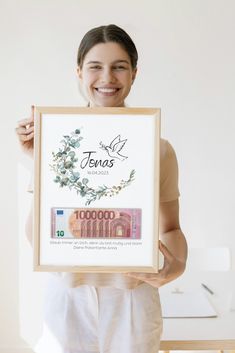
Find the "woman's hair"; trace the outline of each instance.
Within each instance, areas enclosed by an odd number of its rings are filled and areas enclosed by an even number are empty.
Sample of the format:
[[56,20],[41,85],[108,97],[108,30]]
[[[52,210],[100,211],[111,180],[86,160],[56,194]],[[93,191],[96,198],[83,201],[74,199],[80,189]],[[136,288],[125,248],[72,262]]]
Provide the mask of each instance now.
[[102,43],[113,42],[117,43],[126,51],[130,58],[131,64],[133,69],[135,69],[137,65],[138,55],[137,50],[134,43],[128,34],[121,28],[113,24],[109,24],[111,25],[97,27],[92,29],[86,33],[81,41],[78,51],[77,59],[77,63],[80,68],[82,68],[85,56],[91,48],[97,44]]

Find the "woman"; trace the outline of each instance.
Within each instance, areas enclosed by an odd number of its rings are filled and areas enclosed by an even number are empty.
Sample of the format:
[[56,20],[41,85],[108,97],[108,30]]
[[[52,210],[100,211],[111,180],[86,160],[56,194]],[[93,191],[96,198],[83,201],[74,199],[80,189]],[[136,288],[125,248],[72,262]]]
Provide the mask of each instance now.
[[[160,240],[159,247],[164,257],[164,265],[158,274],[135,273],[121,274],[59,274],[51,276],[46,302],[45,321],[45,333],[36,351],[42,353],[47,351],[58,353],[86,353],[90,352],[103,353],[115,353],[121,351],[125,353],[156,353],[159,348],[160,337],[162,328],[161,312],[157,288],[174,279],[184,272],[187,255],[187,246],[185,238],[180,228],[179,220],[177,160],[173,148],[166,140],[161,140],[160,183]],[[81,89],[90,107],[124,107],[126,98],[129,93],[136,76],[138,55],[134,43],[126,32],[115,25],[109,25],[91,29],[82,39],[78,52],[77,70]],[[21,144],[24,150],[32,155],[33,148],[34,128],[33,117],[34,109],[33,106],[31,118],[21,121],[16,129]],[[29,240],[32,234],[30,215],[27,229]],[[49,347],[45,337],[54,345]]]

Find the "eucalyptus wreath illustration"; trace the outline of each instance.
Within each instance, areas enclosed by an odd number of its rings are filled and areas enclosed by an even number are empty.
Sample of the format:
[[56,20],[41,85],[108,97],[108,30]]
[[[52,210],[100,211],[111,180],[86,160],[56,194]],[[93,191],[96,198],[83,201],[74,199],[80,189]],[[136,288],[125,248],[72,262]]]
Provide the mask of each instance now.
[[111,187],[105,185],[101,185],[96,188],[89,185],[89,178],[83,178],[77,170],[76,172],[76,162],[78,162],[78,158],[76,156],[76,150],[78,150],[81,142],[83,138],[81,135],[81,129],[77,129],[69,135],[64,135],[62,140],[60,142],[62,146],[58,152],[52,152],[53,162],[50,166],[51,170],[55,173],[55,177],[54,182],[58,184],[61,187],[67,187],[71,190],[75,190],[77,194],[86,199],[85,205],[89,205],[90,203],[100,199],[102,197],[112,197],[116,195],[123,189],[130,185],[134,179],[135,171],[134,169],[131,171],[128,180],[121,180],[119,185],[115,185]]

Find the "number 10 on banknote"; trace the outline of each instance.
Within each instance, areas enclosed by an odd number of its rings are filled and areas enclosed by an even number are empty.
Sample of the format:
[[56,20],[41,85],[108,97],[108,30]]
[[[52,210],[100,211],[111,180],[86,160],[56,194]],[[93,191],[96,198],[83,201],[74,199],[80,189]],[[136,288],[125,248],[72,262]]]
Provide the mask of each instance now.
[[34,269],[38,271],[89,272],[158,272],[158,245],[160,150],[160,109],[154,108],[86,108],[52,107],[36,107],[35,114],[34,219]]

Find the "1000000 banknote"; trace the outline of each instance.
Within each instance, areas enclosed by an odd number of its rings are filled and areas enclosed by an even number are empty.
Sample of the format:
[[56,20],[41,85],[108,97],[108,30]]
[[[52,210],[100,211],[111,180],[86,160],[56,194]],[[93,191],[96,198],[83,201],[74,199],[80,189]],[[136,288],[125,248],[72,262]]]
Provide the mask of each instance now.
[[106,238],[139,239],[141,238],[141,209],[124,208],[119,209],[93,208],[51,208],[51,238],[71,238]]

